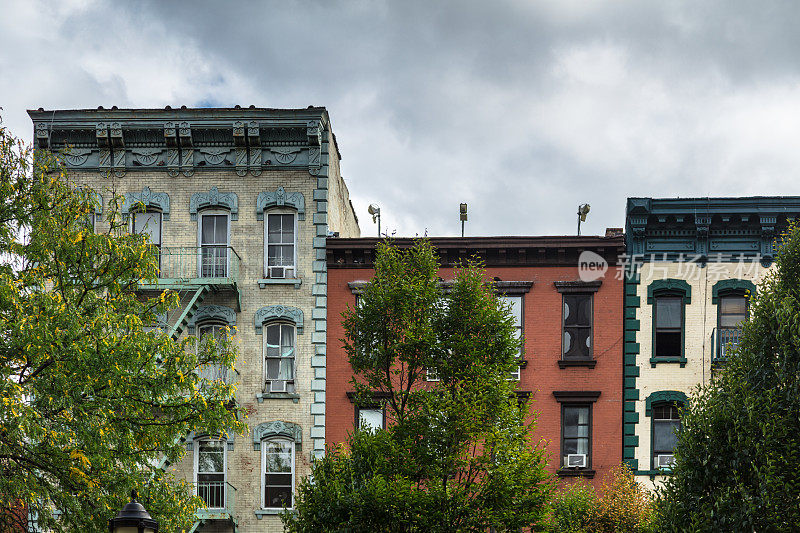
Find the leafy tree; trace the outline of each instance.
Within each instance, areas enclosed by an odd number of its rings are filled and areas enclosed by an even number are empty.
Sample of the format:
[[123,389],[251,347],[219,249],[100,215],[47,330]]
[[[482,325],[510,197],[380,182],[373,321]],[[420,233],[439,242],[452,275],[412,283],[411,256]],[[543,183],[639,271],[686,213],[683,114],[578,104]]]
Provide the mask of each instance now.
[[794,531],[800,523],[800,355],[800,229],[793,226],[783,239],[776,258],[776,266],[759,285],[758,294],[750,297],[750,318],[744,325],[738,349],[731,349],[724,370],[711,384],[693,395],[682,416],[682,429],[676,449],[676,466],[659,495],[661,530],[670,531]]
[[[533,441],[526,406],[518,401],[509,373],[517,367],[520,341],[514,337],[513,319],[486,283],[483,271],[473,262],[458,268],[453,282],[445,287],[439,278],[439,265],[431,245],[422,239],[405,251],[386,243],[378,245],[374,278],[364,290],[358,306],[344,313],[345,347],[355,376],[352,382],[362,404],[384,401],[389,423],[384,431],[357,430],[350,435],[347,448],[333,448],[313,469],[313,481],[301,482],[296,504],[297,514],[283,516],[289,532],[334,531],[446,532],[451,531],[516,531],[537,525],[544,517],[551,488],[540,445]],[[439,381],[424,382],[427,371],[434,373]]]
[[236,354],[227,341],[189,346],[193,339],[178,343],[162,330],[148,331],[161,314],[178,304],[177,294],[165,293],[150,299],[136,294],[137,283],[157,278],[157,257],[143,235],[130,235],[114,206],[102,214],[110,229],[96,234],[89,222],[97,204],[92,190],[76,190],[48,153],[34,153],[0,128],[0,425],[0,510],[0,531],[16,530],[31,510],[43,528],[72,531],[106,531],[107,521],[126,503],[131,488],[137,489],[144,504],[166,531],[186,529],[198,502],[185,487],[155,465],[163,459],[178,460],[183,450],[179,440],[189,429],[205,428],[210,431],[243,430],[238,409],[229,404],[234,390],[221,382],[200,381],[198,367],[209,362],[232,366]]

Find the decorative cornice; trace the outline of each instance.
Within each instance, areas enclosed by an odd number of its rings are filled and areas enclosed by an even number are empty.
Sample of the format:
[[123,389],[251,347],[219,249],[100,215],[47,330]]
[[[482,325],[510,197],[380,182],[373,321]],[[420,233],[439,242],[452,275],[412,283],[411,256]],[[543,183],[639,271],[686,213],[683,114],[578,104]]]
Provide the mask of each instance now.
[[582,281],[554,281],[554,285],[557,291],[561,293],[593,293],[598,291],[602,284],[602,280],[599,280],[586,282]]
[[197,220],[198,211],[207,208],[222,208],[230,211],[232,220],[238,220],[238,196],[235,192],[220,193],[217,187],[212,187],[208,193],[193,193],[190,200],[190,216],[191,220]]
[[691,287],[685,280],[668,278],[668,279],[655,280],[648,285],[647,292],[647,300],[648,304],[653,304],[655,295],[660,292],[665,292],[680,293],[683,297],[685,304],[691,304]]
[[650,417],[652,414],[652,405],[658,403],[665,403],[669,402],[678,404],[681,406],[685,405],[687,401],[687,397],[685,393],[678,391],[658,391],[652,393],[646,398],[645,407],[645,416]]
[[279,187],[276,191],[268,191],[262,192],[257,196],[256,213],[257,220],[264,220],[264,211],[270,208],[277,207],[290,207],[296,209],[298,214],[298,220],[305,220],[305,200],[303,194],[298,191],[287,193],[283,187]]
[[293,423],[278,420],[274,421],[264,422],[259,424],[253,428],[253,442],[254,450],[259,450],[263,440],[274,438],[283,438],[291,440],[295,443],[298,448],[302,445],[302,428],[298,425]]
[[188,323],[186,331],[190,334],[194,334],[196,325],[207,321],[211,321],[223,323],[231,327],[235,327],[237,315],[234,309],[226,306],[216,305],[206,305],[198,308]]
[[156,193],[152,192],[149,187],[144,187],[141,193],[126,193],[124,199],[121,211],[124,216],[128,214],[140,204],[146,209],[154,208],[161,212],[164,220],[169,220],[170,212],[170,201],[169,196],[166,192]]
[[597,401],[601,395],[601,391],[553,391],[553,395],[559,403],[592,403]]
[[255,314],[254,322],[256,334],[263,334],[263,326],[266,322],[278,320],[283,320],[291,322],[295,324],[298,336],[303,333],[304,323],[304,314],[302,310],[295,307],[280,305],[271,305],[260,308]]

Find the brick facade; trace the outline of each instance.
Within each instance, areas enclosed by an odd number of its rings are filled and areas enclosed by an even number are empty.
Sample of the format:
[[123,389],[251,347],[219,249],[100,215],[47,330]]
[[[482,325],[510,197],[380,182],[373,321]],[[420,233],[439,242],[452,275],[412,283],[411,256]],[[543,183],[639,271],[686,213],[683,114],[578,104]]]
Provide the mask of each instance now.
[[[614,266],[623,249],[622,237],[487,237],[462,239],[432,238],[431,242],[440,254],[442,266],[440,275],[444,280],[453,279],[453,263],[477,252],[487,263],[487,279],[533,283],[523,296],[523,314],[526,366],[522,368],[518,391],[531,394],[531,410],[538,414],[537,435],[546,441],[549,455],[548,470],[565,478],[586,477],[598,486],[607,472],[622,461],[622,301],[623,283]],[[367,281],[373,276],[372,263],[376,239],[334,239],[328,239],[329,320],[328,325],[328,386],[326,432],[329,444],[344,442],[355,421],[354,407],[347,395],[352,374],[340,340],[344,337],[340,314],[355,303],[355,295],[347,283],[357,281]],[[612,266],[593,295],[593,366],[559,366],[562,355],[562,295],[555,282],[578,282],[578,254],[585,250],[593,251],[603,256]],[[562,402],[574,401],[592,392],[600,395],[581,403],[592,405],[591,450],[591,469],[562,469],[560,457]],[[396,239],[400,246],[410,245],[409,239]]]

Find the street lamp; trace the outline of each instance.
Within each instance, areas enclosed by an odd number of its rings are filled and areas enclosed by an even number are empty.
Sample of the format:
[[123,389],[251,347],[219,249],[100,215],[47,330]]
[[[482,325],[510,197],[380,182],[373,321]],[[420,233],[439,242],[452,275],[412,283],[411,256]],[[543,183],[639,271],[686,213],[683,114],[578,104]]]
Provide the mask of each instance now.
[[114,519],[109,519],[109,533],[158,533],[159,527],[158,521],[152,519],[150,515],[140,503],[136,501],[137,494],[135,490],[131,490],[131,502],[127,503]]

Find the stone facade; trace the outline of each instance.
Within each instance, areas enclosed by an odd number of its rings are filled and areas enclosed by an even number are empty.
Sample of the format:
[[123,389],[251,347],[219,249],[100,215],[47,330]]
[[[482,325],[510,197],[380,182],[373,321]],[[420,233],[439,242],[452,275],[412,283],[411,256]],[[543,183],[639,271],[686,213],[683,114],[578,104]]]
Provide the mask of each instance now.
[[[325,108],[294,110],[250,109],[168,109],[160,110],[121,110],[31,111],[37,145],[60,154],[75,185],[91,186],[102,196],[104,213],[115,194],[123,198],[123,212],[141,203],[161,216],[162,276],[169,276],[165,250],[182,248],[195,251],[199,245],[199,219],[211,212],[226,215],[229,232],[228,283],[203,291],[204,282],[218,283],[189,264],[190,272],[170,279],[171,287],[180,291],[183,308],[175,311],[167,319],[168,327],[183,319],[179,329],[188,334],[208,323],[234,326],[239,355],[236,366],[237,401],[249,411],[250,434],[230,436],[224,443],[226,468],[225,482],[235,488],[235,496],[226,494],[223,512],[206,512],[197,523],[198,531],[283,531],[276,510],[264,509],[262,491],[262,451],[264,439],[276,438],[290,443],[294,451],[294,486],[309,473],[312,460],[324,452],[325,427],[327,297],[326,238],[330,232],[357,238],[359,229],[346,186],[339,173],[339,153]],[[288,324],[294,329],[295,364],[293,392],[270,392],[265,385],[265,326],[274,323]],[[265,266],[265,213],[293,214],[296,228],[296,269],[285,278],[270,277]],[[185,480],[196,481],[196,457],[203,434],[201,428],[187,437],[187,454],[174,468]],[[96,229],[107,227],[101,212]]]
[[[669,473],[668,467],[658,465],[659,451],[654,447],[656,407],[680,406],[698,385],[707,384],[724,364],[724,352],[736,339],[737,328],[727,328],[721,317],[722,299],[741,299],[742,316],[746,316],[746,297],[753,292],[772,264],[776,239],[791,220],[800,215],[800,197],[754,198],[718,198],[674,199],[629,198],[627,203],[626,242],[629,263],[625,286],[624,457],[642,483],[653,488]],[[666,319],[657,327],[656,308],[659,297],[675,301],[676,346],[666,354],[656,344],[669,341]],[[668,336],[656,339],[657,329]]]

